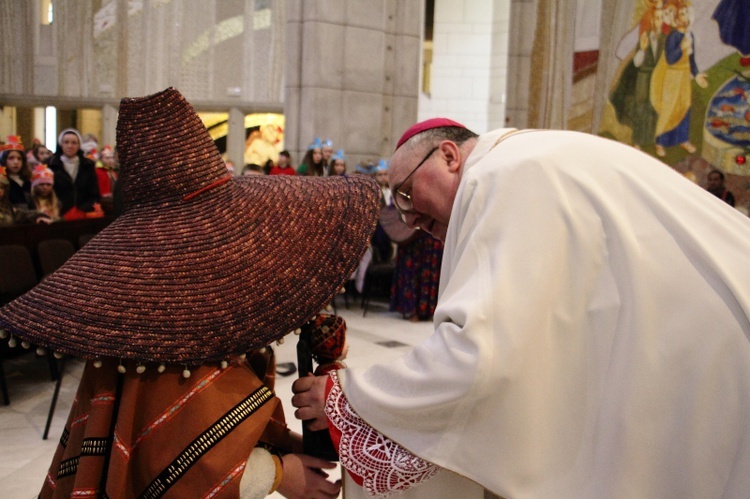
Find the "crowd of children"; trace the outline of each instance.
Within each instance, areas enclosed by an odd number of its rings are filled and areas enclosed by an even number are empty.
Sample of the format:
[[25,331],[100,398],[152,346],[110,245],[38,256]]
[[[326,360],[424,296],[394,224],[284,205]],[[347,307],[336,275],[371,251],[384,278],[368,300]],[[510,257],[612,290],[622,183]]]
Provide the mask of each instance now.
[[103,202],[111,204],[112,195],[117,179],[117,170],[115,154],[112,146],[105,146],[99,154],[95,138],[87,136],[86,141],[77,130],[68,127],[59,134],[56,153],[52,152],[37,140],[26,150],[20,136],[10,135],[0,147],[0,225],[7,225],[27,223],[52,223],[57,221],[104,217]]

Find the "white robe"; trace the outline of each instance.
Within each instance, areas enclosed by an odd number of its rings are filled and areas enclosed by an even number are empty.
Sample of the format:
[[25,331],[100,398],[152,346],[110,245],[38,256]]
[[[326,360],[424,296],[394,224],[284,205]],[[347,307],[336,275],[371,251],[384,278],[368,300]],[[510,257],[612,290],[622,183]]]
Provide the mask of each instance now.
[[402,357],[366,370],[349,369],[339,372],[347,399],[363,420],[419,456],[477,482],[506,498],[594,498],[749,497],[750,480],[750,220],[660,162],[625,145],[586,134],[557,131],[534,131],[512,135],[493,147],[507,129],[484,134],[466,162],[446,238],[434,334]]

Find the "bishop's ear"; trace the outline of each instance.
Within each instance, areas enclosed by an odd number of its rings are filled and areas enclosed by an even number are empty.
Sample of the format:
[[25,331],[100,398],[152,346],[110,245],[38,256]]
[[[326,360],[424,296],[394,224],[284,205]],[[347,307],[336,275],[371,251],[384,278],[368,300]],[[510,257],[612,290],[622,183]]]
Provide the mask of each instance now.
[[460,170],[461,161],[460,148],[452,141],[448,140],[444,140],[439,146],[440,151],[445,159],[449,169],[449,171],[454,172]]

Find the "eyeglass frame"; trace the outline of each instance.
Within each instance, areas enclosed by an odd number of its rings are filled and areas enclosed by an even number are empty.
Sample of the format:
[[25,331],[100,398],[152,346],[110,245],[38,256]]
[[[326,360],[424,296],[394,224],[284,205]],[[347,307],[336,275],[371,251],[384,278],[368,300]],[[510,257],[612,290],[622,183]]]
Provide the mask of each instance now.
[[401,217],[402,221],[405,221],[405,217],[413,208],[413,202],[410,194],[404,193],[400,189],[409,178],[431,157],[434,152],[438,150],[440,146],[438,145],[431,149],[417,165],[393,190],[396,194],[401,196],[407,200],[411,205],[411,207],[407,209],[403,209],[399,204],[397,195],[393,197],[393,202]]

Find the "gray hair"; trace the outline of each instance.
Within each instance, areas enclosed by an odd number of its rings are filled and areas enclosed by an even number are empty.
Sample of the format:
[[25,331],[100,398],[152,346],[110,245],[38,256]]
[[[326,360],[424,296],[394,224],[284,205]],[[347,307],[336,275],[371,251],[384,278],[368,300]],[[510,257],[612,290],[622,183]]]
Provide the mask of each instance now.
[[477,138],[479,135],[466,128],[450,126],[440,127],[430,129],[416,135],[408,140],[405,144],[411,151],[423,149],[425,150],[436,145],[443,140],[449,140],[460,146],[465,142],[473,138]]

